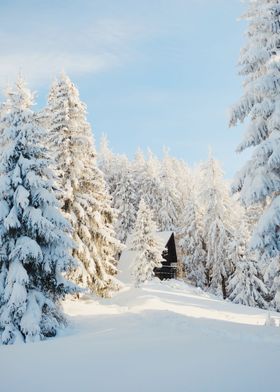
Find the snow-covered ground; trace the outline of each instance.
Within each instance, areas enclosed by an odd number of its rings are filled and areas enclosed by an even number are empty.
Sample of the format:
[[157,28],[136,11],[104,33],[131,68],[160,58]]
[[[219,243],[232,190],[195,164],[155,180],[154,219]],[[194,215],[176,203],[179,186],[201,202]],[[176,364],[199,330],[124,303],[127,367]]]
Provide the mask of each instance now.
[[[267,312],[257,309],[234,305],[217,299],[182,283],[173,281],[163,283],[154,281],[138,289],[126,287],[114,298],[107,300],[86,297],[78,301],[69,300],[63,305],[72,325],[58,337],[41,343],[0,347],[0,392],[34,391],[47,392],[95,392],[145,392],[194,392],[199,391],[212,392],[275,391],[279,389],[280,328],[265,325]],[[280,325],[280,314],[270,313],[276,325]]]

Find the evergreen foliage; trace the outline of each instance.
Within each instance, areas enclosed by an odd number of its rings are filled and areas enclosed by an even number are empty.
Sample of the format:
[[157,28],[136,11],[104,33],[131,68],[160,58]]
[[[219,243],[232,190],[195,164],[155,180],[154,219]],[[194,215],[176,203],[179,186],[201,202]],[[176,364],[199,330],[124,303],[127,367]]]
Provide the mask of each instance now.
[[233,237],[233,231],[235,220],[234,204],[230,198],[228,190],[223,179],[223,174],[218,162],[210,156],[209,160],[202,165],[201,169],[200,201],[203,207],[203,236],[206,243],[207,252],[206,271],[209,289],[212,293],[225,298],[227,297],[226,287],[228,279],[232,272],[232,267],[229,255],[229,244]]
[[173,170],[173,163],[171,158],[166,153],[161,165],[160,178],[160,185],[161,203],[158,209],[157,214],[157,220],[160,230],[165,231],[173,231],[177,228],[178,224],[178,218],[181,210],[180,199],[180,195],[177,190],[176,183],[176,178],[175,174]]
[[[245,119],[250,119],[247,131],[237,151],[242,151],[250,146],[254,148],[252,157],[237,176],[233,188],[234,192],[240,192],[241,201],[247,206],[257,203],[262,203],[267,206],[260,218],[252,238],[251,247],[260,253],[267,262],[274,261],[274,257],[279,257],[280,247],[279,227],[280,223],[280,198],[279,194],[280,188],[280,131],[279,127],[280,111],[279,64],[279,28],[280,16],[278,0],[259,0],[249,3],[247,12],[244,17],[248,22],[246,46],[242,49],[239,63],[240,67],[240,73],[244,79],[243,87],[244,93],[238,103],[232,108],[230,121],[230,125],[234,126],[239,122],[243,123]],[[274,272],[278,275],[279,271]]]
[[162,254],[164,247],[156,233],[156,225],[152,218],[152,213],[143,200],[141,200],[140,203],[132,239],[131,248],[136,254],[135,264],[133,270],[133,276],[135,281],[135,285],[138,286],[146,281],[151,280],[154,275],[154,269],[162,266],[161,262],[162,260]]
[[207,255],[205,242],[203,238],[202,215],[196,202],[193,197],[188,201],[182,214],[180,228],[178,232],[179,244],[184,261],[186,274],[187,278],[197,286],[203,288],[205,288],[207,280],[206,277],[206,261]]
[[256,307],[267,308],[268,291],[263,281],[263,277],[256,256],[257,256],[255,252],[250,251],[248,244],[249,240],[248,222],[246,220],[246,215],[241,218],[239,225],[234,234],[234,238],[230,245],[230,256],[234,271],[229,280],[227,290],[229,294],[228,298],[233,302],[239,304]]
[[71,255],[73,243],[69,236],[70,226],[60,213],[57,205],[57,201],[53,189],[53,176],[49,168],[49,159],[47,150],[42,146],[41,142],[45,137],[45,130],[39,127],[35,119],[34,113],[31,109],[33,102],[33,95],[26,87],[24,81],[19,79],[15,87],[7,93],[6,109],[1,118],[0,171],[0,281],[0,339],[3,344],[10,344],[21,341],[36,341],[56,334],[58,328],[65,324],[65,320],[60,308],[59,302],[67,293],[76,292],[76,286],[65,280],[65,275],[75,263]]
[[114,192],[112,196],[113,200],[113,204],[114,208],[118,211],[118,219],[116,225],[116,232],[119,240],[123,243],[125,243],[128,235],[131,234],[135,224],[139,202],[139,194],[137,191],[137,185],[136,178],[133,172],[133,168],[127,163],[122,172],[122,180],[117,184]]
[[54,83],[50,91],[47,110],[50,131],[49,142],[55,158],[55,168],[57,175],[58,195],[63,213],[71,223],[73,230],[73,238],[77,245],[73,253],[79,262],[79,268],[72,271],[70,277],[84,287],[89,287],[92,291],[101,296],[109,296],[120,287],[116,278],[117,270],[116,254],[120,251],[121,247],[114,233],[115,212],[111,207],[111,202],[107,192],[103,175],[97,165],[93,136],[90,126],[86,120],[86,107],[80,100],[78,90],[66,75],[62,75],[60,80]]

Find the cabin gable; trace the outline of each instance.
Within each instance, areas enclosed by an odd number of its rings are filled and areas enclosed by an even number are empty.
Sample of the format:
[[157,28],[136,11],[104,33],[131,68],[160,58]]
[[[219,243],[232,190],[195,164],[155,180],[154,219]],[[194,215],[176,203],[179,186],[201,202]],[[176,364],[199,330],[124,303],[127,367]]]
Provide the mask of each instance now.
[[177,255],[175,241],[174,233],[171,233],[169,238],[166,244],[166,248],[163,252],[162,255],[163,259],[162,262],[162,266],[161,268],[157,268],[154,270],[155,276],[159,278],[161,280],[172,279],[176,279],[177,265],[177,260],[178,262]]

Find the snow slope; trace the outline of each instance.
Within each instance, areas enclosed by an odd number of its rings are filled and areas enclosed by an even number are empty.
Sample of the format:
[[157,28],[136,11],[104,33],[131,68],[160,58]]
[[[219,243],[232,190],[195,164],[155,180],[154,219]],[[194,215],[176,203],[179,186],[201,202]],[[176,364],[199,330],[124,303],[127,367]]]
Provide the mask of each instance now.
[[[280,327],[264,326],[268,313],[258,309],[244,307],[221,301],[183,283],[173,281],[162,283],[156,280],[138,289],[126,286],[114,299],[106,300],[86,297],[78,301],[69,300],[65,302],[64,307],[72,325],[61,333],[61,337],[34,344],[0,347],[0,392],[35,391],[45,392],[54,391],[105,392],[109,391],[124,392],[194,392],[198,391],[217,392],[267,391],[279,389]],[[276,325],[280,325],[280,314],[272,313],[271,316]]]

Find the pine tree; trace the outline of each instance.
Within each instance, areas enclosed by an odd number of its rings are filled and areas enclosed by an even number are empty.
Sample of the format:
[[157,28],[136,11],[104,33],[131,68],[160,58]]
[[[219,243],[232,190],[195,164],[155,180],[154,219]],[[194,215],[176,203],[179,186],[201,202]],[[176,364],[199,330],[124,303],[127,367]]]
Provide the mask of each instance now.
[[251,244],[253,249],[257,250],[268,263],[279,257],[280,247],[279,227],[280,223],[280,198],[279,194],[280,188],[280,135],[279,120],[280,116],[279,61],[280,48],[279,41],[279,31],[280,16],[278,0],[259,0],[249,3],[248,11],[244,17],[249,23],[247,34],[247,42],[242,50],[239,63],[240,67],[240,73],[244,79],[244,93],[240,100],[232,109],[231,113],[230,126],[234,126],[239,122],[243,123],[245,119],[249,119],[248,129],[237,151],[242,151],[249,147],[254,147],[252,157],[237,176],[234,186],[234,191],[240,192],[241,199],[246,206],[261,203],[268,204],[262,215],[254,232]]
[[265,297],[267,294],[267,290],[263,282],[261,274],[256,260],[241,259],[236,265],[235,271],[229,282],[228,286],[229,296],[228,298],[233,302],[237,304],[241,304],[254,307],[267,308],[267,303]]
[[192,171],[183,160],[179,160],[173,157],[172,160],[173,170],[173,174],[175,181],[175,187],[178,192],[180,197],[179,216],[182,212],[186,203],[192,195],[194,184],[193,172]]
[[115,255],[120,251],[120,244],[116,238],[113,227],[115,220],[115,213],[111,206],[111,202],[107,192],[103,175],[97,166],[93,136],[90,126],[86,120],[86,107],[80,100],[78,91],[67,76],[62,75],[60,80],[54,83],[50,91],[47,110],[49,118],[50,135],[49,142],[55,153],[55,168],[58,178],[57,182],[58,192],[62,210],[73,226],[73,237],[78,247],[72,252],[79,262],[79,268],[73,271],[70,276],[81,285],[87,287],[100,296],[110,296],[112,292],[118,289],[119,284],[116,278],[117,270]]
[[[257,261],[258,268],[261,272],[263,279],[265,285],[267,289],[267,293],[265,297],[267,301],[272,301],[275,296],[277,289],[275,288],[275,284],[274,280],[278,273],[280,273],[279,257],[271,257],[268,253],[262,252],[258,249],[253,252],[249,252],[254,254],[254,260]],[[250,251],[250,244],[249,240],[250,236],[256,228],[258,222],[263,213],[267,203],[258,203],[248,206],[245,210],[244,223],[245,221],[247,226],[248,236],[247,243],[248,251]]]
[[119,240],[123,243],[125,243],[128,235],[131,234],[135,224],[139,202],[139,191],[138,193],[136,178],[133,171],[132,165],[127,161],[127,165],[123,167],[122,176],[122,180],[118,183],[112,196],[114,208],[118,211],[118,219],[116,225],[116,232]]
[[[103,174],[106,182],[106,185],[110,195],[113,196],[117,191],[118,186],[122,183],[124,174],[124,172],[128,169],[129,163],[128,158],[124,155],[114,153],[110,150],[108,142],[107,137],[103,135],[101,139],[100,146],[100,150],[98,154],[98,166]],[[114,199],[113,201],[113,208],[114,206]]]
[[126,242],[127,237],[131,232],[134,226],[136,218],[139,202],[139,190],[137,178],[137,174],[134,169],[134,164],[130,162],[125,155],[114,154],[109,148],[107,139],[104,135],[101,140],[100,151],[98,155],[98,163],[101,170],[104,174],[106,181],[107,187],[112,198],[112,206],[117,212],[117,219],[115,225],[115,230],[118,238],[122,243]]
[[207,256],[206,249],[206,245],[203,237],[202,216],[198,206],[193,197],[191,197],[186,205],[180,220],[180,228],[178,232],[179,244],[184,261],[187,278],[198,287],[204,288],[206,284],[206,260]]
[[277,262],[277,269],[274,275],[273,286],[272,284],[271,293],[273,294],[273,298],[271,302],[271,304],[275,309],[276,311],[280,312],[280,262],[278,257]]
[[0,103],[0,117],[1,119],[4,115],[6,110],[6,106],[5,103]]
[[143,171],[140,175],[141,181],[141,188],[139,188],[139,199],[143,199],[148,208],[152,211],[157,227],[161,228],[161,222],[159,210],[161,208],[162,204],[161,184],[160,177],[160,163],[156,156],[148,149],[148,158],[145,162],[144,168],[142,167]]
[[216,295],[226,298],[227,296],[226,288],[228,279],[232,272],[232,267],[228,253],[228,247],[233,235],[235,216],[235,207],[229,196],[229,192],[223,179],[223,174],[218,162],[211,157],[201,168],[201,177],[200,202],[204,208],[204,212],[203,226],[204,230],[203,237],[205,239],[207,251],[207,263],[206,265],[209,290]]
[[143,172],[145,164],[145,157],[143,152],[139,147],[136,151],[134,158],[134,162],[135,168],[136,168],[140,171],[139,172],[138,174]]
[[2,135],[4,128],[4,121],[3,119],[7,111],[7,104],[5,101],[4,103],[0,103],[0,136],[2,139]]
[[164,246],[156,234],[156,225],[152,218],[152,212],[142,199],[139,206],[135,228],[133,233],[131,249],[136,252],[135,264],[133,268],[133,276],[136,286],[138,286],[146,281],[151,280],[154,275],[154,269],[162,266],[161,262],[162,260],[162,254]]
[[100,143],[100,148],[98,154],[98,166],[103,174],[109,194],[112,195],[114,192],[118,183],[119,183],[121,179],[121,175],[120,173],[123,167],[123,162],[120,155],[116,155],[110,150],[108,140],[106,135],[102,135]]
[[180,194],[177,190],[176,185],[176,178],[175,174],[173,170],[173,165],[172,158],[165,152],[164,158],[161,164],[160,177],[160,185],[161,203],[158,207],[157,212],[157,218],[158,226],[161,231],[172,231],[176,229],[178,225],[178,217],[180,212],[181,206]]
[[108,137],[104,134],[102,134],[98,153],[98,165],[100,169],[104,175],[105,181],[106,179],[107,184],[109,184],[109,180],[112,169],[112,166],[113,154],[109,147]]
[[45,137],[45,131],[37,125],[34,114],[31,109],[33,102],[33,96],[26,87],[24,81],[20,79],[14,88],[7,93],[6,111],[1,120],[1,126],[2,132],[0,150],[1,155],[0,170],[0,244],[0,341],[4,344],[10,344],[20,341],[35,341],[55,335],[59,326],[64,325],[65,321],[58,302],[68,293],[76,291],[76,287],[65,279],[65,274],[74,264],[74,260],[71,255],[72,241],[69,236],[70,226],[59,212],[53,188],[53,176],[49,168],[49,158],[46,150],[40,143]]
[[256,258],[253,252],[248,247],[249,239],[248,222],[246,222],[246,217],[242,216],[238,227],[235,231],[233,240],[230,245],[229,250],[230,250],[229,255],[235,271],[229,280],[227,290],[229,294],[228,298],[235,303],[255,307],[267,308],[268,291],[263,282],[263,277]]

